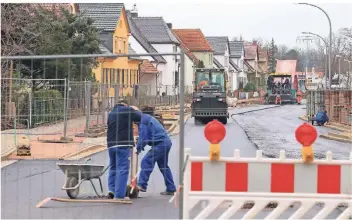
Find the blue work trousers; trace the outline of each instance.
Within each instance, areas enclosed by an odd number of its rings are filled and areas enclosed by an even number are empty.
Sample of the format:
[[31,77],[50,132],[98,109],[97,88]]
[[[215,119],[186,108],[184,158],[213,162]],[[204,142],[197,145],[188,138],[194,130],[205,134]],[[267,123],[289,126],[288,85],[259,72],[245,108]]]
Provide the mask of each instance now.
[[127,188],[128,176],[130,167],[130,163],[129,156],[130,158],[131,148],[129,147],[112,147],[108,149],[110,161],[110,167],[108,179],[108,187],[109,191],[114,193],[114,198],[123,199],[125,198]]
[[141,165],[141,170],[140,175],[138,181],[138,186],[142,187],[145,190],[147,190],[148,182],[155,165],[156,162],[164,178],[164,180],[166,187],[166,191],[169,192],[175,192],[176,188],[173,179],[172,173],[168,165],[168,158],[172,143],[170,142],[172,141],[165,141],[165,142],[156,146],[153,146],[144,157],[142,160]]

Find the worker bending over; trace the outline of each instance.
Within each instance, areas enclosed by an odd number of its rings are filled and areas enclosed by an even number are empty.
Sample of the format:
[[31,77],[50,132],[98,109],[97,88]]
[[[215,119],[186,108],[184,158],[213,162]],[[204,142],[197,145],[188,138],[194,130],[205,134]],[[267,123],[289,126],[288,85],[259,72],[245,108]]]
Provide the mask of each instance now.
[[151,148],[141,161],[141,169],[140,174],[137,185],[138,189],[142,192],[146,192],[148,184],[149,179],[152,172],[156,162],[163,176],[166,187],[166,191],[162,192],[161,191],[161,195],[173,195],[176,189],[171,171],[168,165],[168,158],[172,143],[169,137],[167,132],[158,120],[149,114],[145,114],[141,113],[141,121],[136,123],[140,124],[139,125],[139,135],[137,145],[137,151],[138,155],[142,150],[143,152],[145,146],[147,145],[151,146]]
[[327,124],[329,121],[329,119],[327,115],[327,111],[325,110],[323,111],[318,112],[315,118],[316,121],[319,126],[323,126]]
[[127,101],[121,100],[112,110],[109,114],[108,118],[107,143],[108,150],[110,162],[110,167],[108,179],[109,198],[120,199],[124,199],[126,194],[127,185],[128,177],[130,166],[130,162],[129,160],[131,149],[134,145],[133,128],[133,122],[141,121],[141,114],[137,111],[127,105]]

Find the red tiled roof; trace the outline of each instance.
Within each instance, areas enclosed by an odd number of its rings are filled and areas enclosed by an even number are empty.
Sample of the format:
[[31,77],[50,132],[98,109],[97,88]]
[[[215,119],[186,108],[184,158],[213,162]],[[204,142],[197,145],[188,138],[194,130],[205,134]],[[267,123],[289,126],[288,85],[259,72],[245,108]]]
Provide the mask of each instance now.
[[199,61],[197,58],[189,49],[180,39],[174,31],[172,31],[177,40],[180,42],[180,46],[184,51],[187,56],[194,62],[194,64],[198,65]]
[[258,47],[258,50],[259,62],[266,62],[268,57],[267,54],[267,50],[262,48]]
[[203,34],[200,29],[173,29],[173,30],[175,34],[187,47],[192,52],[213,52],[213,50],[211,46]]
[[154,65],[150,63],[149,60],[144,60],[140,67],[141,68],[141,72],[143,73],[147,73],[152,74],[157,73],[159,72],[156,67],[152,66]]
[[244,48],[245,51],[244,52],[245,59],[254,60],[256,59],[257,53],[257,47],[258,49],[257,45],[245,45]]

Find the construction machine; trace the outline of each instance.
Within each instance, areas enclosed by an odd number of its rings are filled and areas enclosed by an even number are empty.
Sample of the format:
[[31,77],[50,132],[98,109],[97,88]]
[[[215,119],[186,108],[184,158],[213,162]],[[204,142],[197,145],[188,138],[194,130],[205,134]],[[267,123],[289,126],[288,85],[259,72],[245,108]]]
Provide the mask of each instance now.
[[211,120],[216,119],[225,124],[227,123],[227,119],[229,118],[228,105],[226,101],[227,82],[225,69],[221,68],[196,68],[194,76],[194,91],[192,97],[193,99],[191,107],[192,109],[192,116],[195,120],[195,124],[201,124],[207,121]]

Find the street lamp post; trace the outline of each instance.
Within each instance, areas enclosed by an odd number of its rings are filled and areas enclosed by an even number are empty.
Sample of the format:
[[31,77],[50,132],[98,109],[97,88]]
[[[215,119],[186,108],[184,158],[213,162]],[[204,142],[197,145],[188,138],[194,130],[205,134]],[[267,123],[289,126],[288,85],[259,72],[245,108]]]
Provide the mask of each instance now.
[[329,24],[329,46],[328,59],[328,63],[329,81],[329,89],[331,89],[331,77],[332,79],[331,72],[331,62],[332,44],[332,27],[330,18],[326,11],[323,10],[323,9],[316,5],[308,3],[297,3],[300,5],[306,5],[317,8],[318,9],[323,12],[326,16],[328,20]]
[[325,39],[321,36],[315,33],[309,32],[302,32],[302,34],[312,35],[317,37],[321,39],[323,42],[325,46],[325,63],[324,67],[325,71],[325,88],[329,87],[328,86],[327,82],[328,78],[327,74],[328,68],[328,60],[327,62],[328,56],[328,44]]

